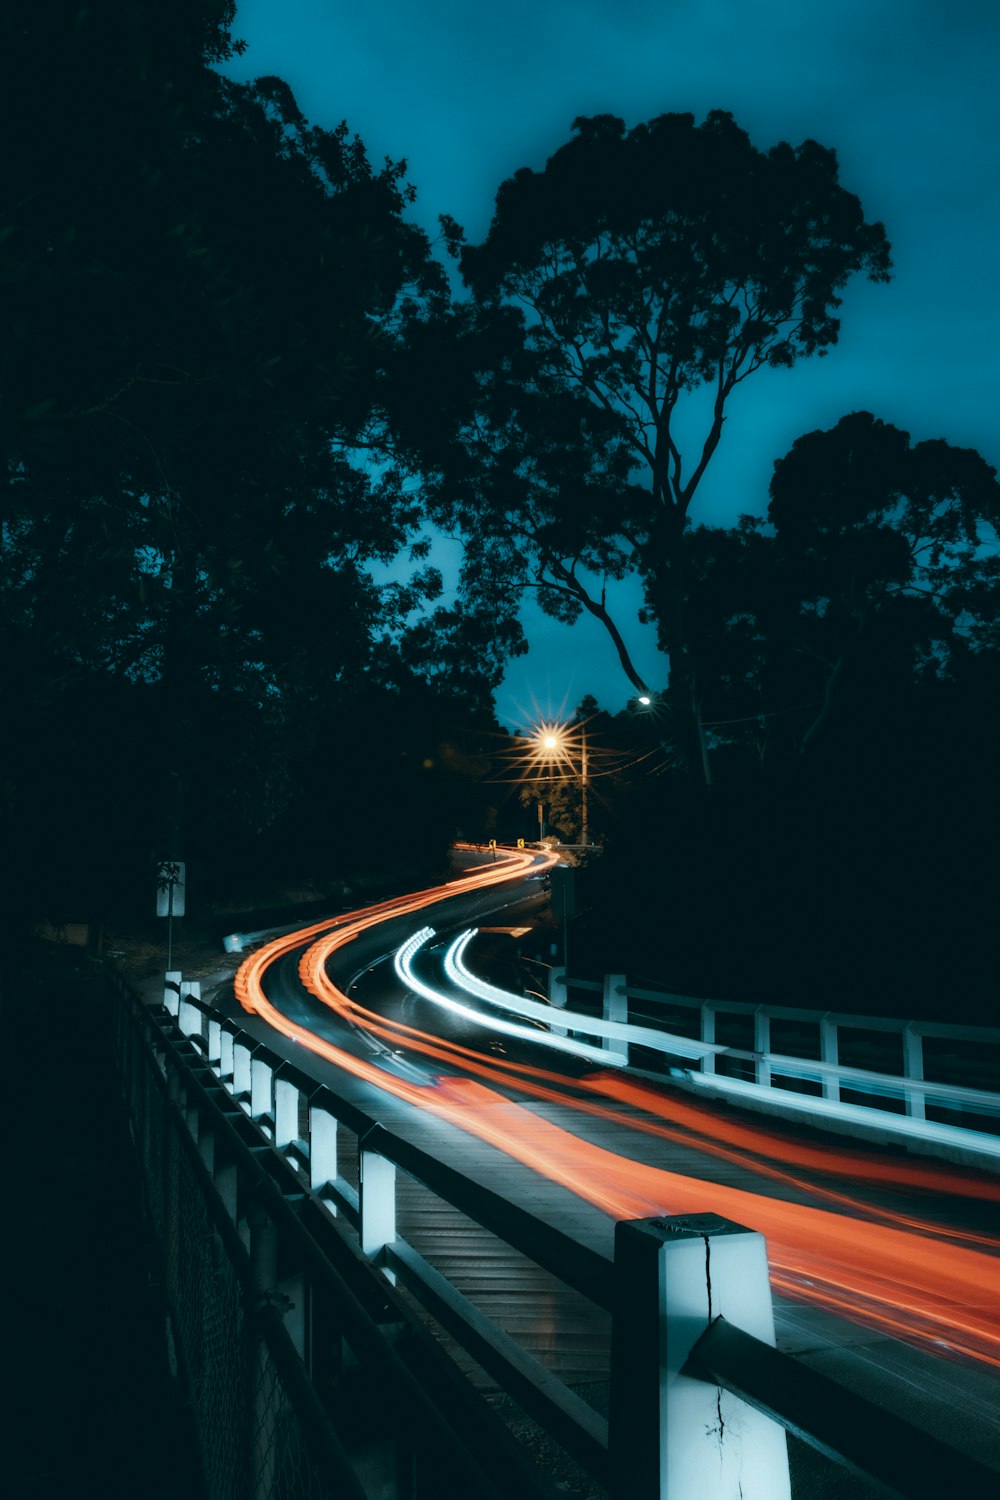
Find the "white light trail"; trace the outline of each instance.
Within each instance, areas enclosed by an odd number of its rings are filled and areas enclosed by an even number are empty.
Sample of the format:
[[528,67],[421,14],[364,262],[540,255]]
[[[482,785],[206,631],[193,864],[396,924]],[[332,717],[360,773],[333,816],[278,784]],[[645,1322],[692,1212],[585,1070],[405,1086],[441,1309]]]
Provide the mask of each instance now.
[[756,1103],[774,1107],[777,1102],[783,1113],[813,1120],[845,1122],[855,1130],[862,1126],[876,1129],[885,1134],[933,1142],[973,1152],[987,1161],[1000,1161],[1000,1138],[965,1127],[894,1114],[877,1108],[798,1094],[716,1074],[706,1075],[687,1070],[687,1081],[706,1094],[728,1095],[736,1103]]
[[[476,929],[464,933],[452,943],[444,959],[444,967],[449,979],[458,987],[482,1000],[528,1018],[540,1020],[611,1040],[644,1046],[665,1053],[696,1059],[728,1050],[724,1045],[708,1043],[636,1024],[609,1020],[535,1002],[498,988],[472,974],[465,964],[464,957],[466,946],[476,934]],[[614,1055],[606,1052],[601,1054],[605,1060]]]
[[[433,928],[425,927],[412,936],[397,952],[394,959],[395,972],[404,984],[430,1002],[489,1029],[581,1057],[604,1066],[626,1066],[625,1054],[603,1050],[598,1047],[492,1016],[443,994],[418,978],[411,967],[416,954],[435,933]],[[538,1018],[549,1024],[562,1023],[564,1012],[545,1006],[537,1006]]]

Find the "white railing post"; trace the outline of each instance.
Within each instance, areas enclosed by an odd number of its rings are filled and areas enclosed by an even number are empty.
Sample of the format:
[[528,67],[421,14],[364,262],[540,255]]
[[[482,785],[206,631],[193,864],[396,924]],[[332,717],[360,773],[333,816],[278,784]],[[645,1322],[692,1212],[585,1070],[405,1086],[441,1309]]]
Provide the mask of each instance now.
[[310,1186],[313,1191],[318,1191],[336,1180],[338,1175],[338,1122],[336,1117],[326,1110],[315,1106],[309,1106],[309,1138]]
[[[823,1063],[835,1067],[839,1066],[839,1044],[837,1023],[831,1018],[830,1013],[824,1013],[819,1020],[820,1059]],[[836,1101],[840,1101],[840,1083],[838,1075],[824,1074],[822,1080],[822,1098]]]
[[[716,1037],[716,1009],[714,1003],[710,1001],[703,1001],[700,1007],[700,1038],[703,1043],[714,1044]],[[708,1052],[703,1056],[701,1067],[702,1073],[711,1074],[716,1073],[716,1053]]]
[[233,1043],[233,1059],[232,1092],[236,1098],[250,1094],[252,1085],[251,1074],[251,1047],[244,1041],[234,1038]]
[[217,1019],[210,1016],[208,1020],[207,1033],[207,1060],[218,1072],[220,1069],[222,1044],[221,1043],[222,1031],[221,1022]]
[[[913,1023],[909,1023],[902,1032],[903,1050],[903,1071],[906,1079],[923,1082],[924,1078],[922,1035],[913,1029]],[[904,1092],[906,1116],[918,1119],[926,1119],[924,1091],[906,1088]]]
[[683,1372],[694,1345],[718,1315],[772,1346],[776,1343],[764,1237],[709,1213],[617,1223],[616,1228],[609,1438],[612,1500],[791,1500],[785,1430],[726,1390]]
[[233,1033],[223,1026],[220,1033],[219,1072],[220,1079],[230,1079],[230,1092],[234,1091],[233,1081],[235,1066],[235,1039]]
[[299,1135],[298,1117],[299,1113],[299,1091],[296,1085],[277,1075],[274,1085],[274,1102],[275,1134],[274,1143],[277,1148],[282,1149],[297,1139]]
[[252,1118],[257,1119],[273,1115],[273,1094],[272,1090],[274,1071],[269,1062],[259,1056],[250,1056],[250,1113]]
[[[626,976],[622,974],[606,974],[604,978],[603,999],[603,1018],[607,1021],[628,1023],[628,1001]],[[629,1058],[629,1044],[609,1037],[603,1037],[601,1045],[604,1052],[617,1051],[624,1054],[626,1066]]]
[[[562,1009],[566,1008],[568,1001],[567,969],[563,966],[552,966],[549,972],[548,997],[550,1005]],[[567,1036],[567,1028],[552,1025],[551,1030],[553,1035]]]
[[770,1013],[760,1005],[754,1011],[754,1037],[753,1050],[757,1055],[755,1059],[755,1081],[760,1086],[769,1087],[771,1083],[771,1067],[765,1055],[770,1052]]
[[179,998],[182,979],[182,971],[169,970],[164,973],[163,1005],[172,1016],[177,1016],[179,1007]]
[[191,1004],[191,1000],[201,1000],[200,981],[182,981],[179,988],[177,1016],[179,1029],[187,1036],[201,1035],[202,1014],[198,1006]]
[[360,1186],[359,1201],[360,1239],[362,1252],[371,1257],[396,1239],[396,1168],[394,1163],[374,1150],[365,1148],[362,1140],[360,1155]]

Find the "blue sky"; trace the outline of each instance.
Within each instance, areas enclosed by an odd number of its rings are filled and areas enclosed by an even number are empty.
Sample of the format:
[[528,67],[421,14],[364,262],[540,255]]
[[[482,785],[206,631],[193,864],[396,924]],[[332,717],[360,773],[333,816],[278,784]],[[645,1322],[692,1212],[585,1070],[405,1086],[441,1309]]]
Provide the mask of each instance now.
[[[772,465],[801,433],[831,426],[847,411],[865,409],[910,431],[916,440],[935,437],[974,448],[999,467],[1000,303],[994,285],[1000,222],[1000,7],[995,0],[836,0],[814,7],[797,0],[510,0],[501,8],[438,0],[241,0],[233,32],[249,45],[227,70],[238,78],[277,73],[291,85],[305,114],[325,127],[346,119],[375,160],[405,157],[418,196],[412,214],[435,239],[439,213],[450,213],[476,241],[487,231],[498,184],[521,166],[539,167],[568,136],[574,116],[611,111],[631,125],[665,111],[728,109],[759,147],[811,137],[838,150],[843,184],[862,199],[867,218],[884,220],[893,247],[895,277],[887,287],[858,282],[844,295],[841,340],[826,359],[805,361],[791,371],[763,371],[738,393],[693,519],[725,524],[743,511],[763,514]],[[610,644],[597,626],[560,627],[528,613],[530,653],[513,664],[496,702],[500,719],[516,725],[532,712],[557,713],[590,691],[611,711],[623,706],[630,692]],[[617,600],[622,623],[648,681],[662,684],[666,667],[635,617],[639,593],[625,588]]]

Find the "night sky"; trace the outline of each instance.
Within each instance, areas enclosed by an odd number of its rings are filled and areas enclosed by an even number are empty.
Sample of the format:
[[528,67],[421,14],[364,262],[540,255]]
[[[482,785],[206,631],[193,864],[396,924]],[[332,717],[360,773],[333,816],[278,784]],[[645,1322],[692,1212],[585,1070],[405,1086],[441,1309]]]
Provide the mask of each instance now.
[[[289,82],[305,114],[324,127],[346,119],[374,160],[405,157],[418,196],[412,214],[436,240],[439,213],[455,216],[475,242],[487,232],[497,185],[520,166],[538,167],[567,139],[574,117],[610,111],[632,125],[664,112],[728,109],[758,148],[811,137],[839,152],[842,185],[860,196],[867,220],[882,219],[893,246],[894,278],[886,287],[857,281],[844,294],[841,340],[825,359],[805,360],[791,371],[763,371],[736,394],[719,450],[702,486],[693,519],[723,525],[742,512],[764,514],[772,465],[804,432],[831,426],[848,411],[866,409],[923,439],[942,437],[1000,464],[996,411],[1000,347],[1000,306],[994,286],[1000,216],[1000,7],[992,0],[829,0],[821,7],[781,0],[509,0],[502,9],[444,0],[365,0],[240,0],[233,33],[249,45],[226,70],[241,79],[275,73]],[[570,630],[526,614],[532,650],[513,664],[496,702],[500,719],[516,725],[533,713],[571,710],[586,691],[615,711],[630,691],[603,631],[585,621]],[[666,667],[635,619],[638,589],[621,598],[622,619],[646,680],[662,685]]]

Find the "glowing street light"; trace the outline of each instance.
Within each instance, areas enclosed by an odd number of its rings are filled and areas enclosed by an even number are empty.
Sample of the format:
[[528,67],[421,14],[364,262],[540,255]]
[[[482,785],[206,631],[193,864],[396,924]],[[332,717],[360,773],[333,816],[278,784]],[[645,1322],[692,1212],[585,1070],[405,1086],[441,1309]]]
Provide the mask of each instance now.
[[588,804],[588,750],[585,724],[580,726],[578,732],[575,726],[564,726],[557,724],[544,724],[537,726],[532,737],[535,744],[534,756],[540,763],[563,763],[574,778],[576,774],[574,753],[579,752],[580,760],[581,804],[581,845],[589,845]]

